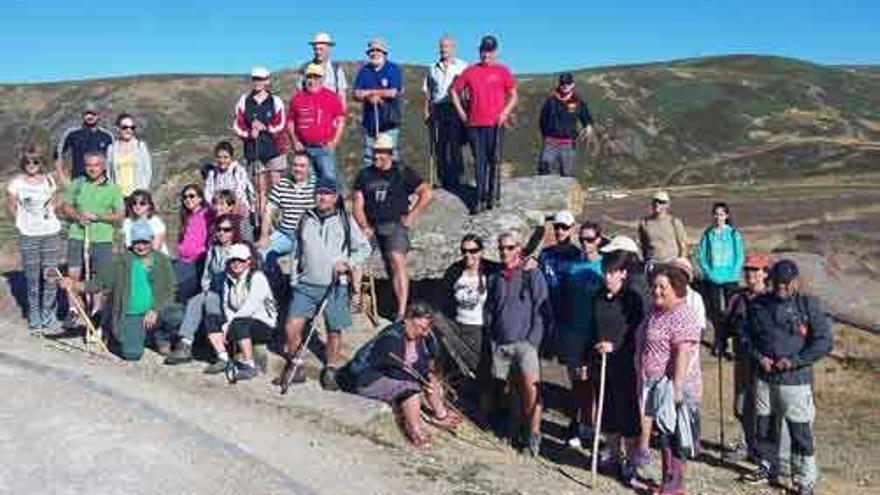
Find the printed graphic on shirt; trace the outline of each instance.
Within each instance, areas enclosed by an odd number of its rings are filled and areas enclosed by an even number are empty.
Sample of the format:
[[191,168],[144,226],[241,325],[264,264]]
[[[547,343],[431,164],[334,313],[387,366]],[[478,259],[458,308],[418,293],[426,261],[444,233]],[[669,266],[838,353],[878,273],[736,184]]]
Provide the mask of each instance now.
[[481,299],[485,294],[481,295],[476,284],[475,284],[476,280],[467,280],[459,279],[453,286],[455,299],[459,309],[467,311],[476,309],[481,304]]

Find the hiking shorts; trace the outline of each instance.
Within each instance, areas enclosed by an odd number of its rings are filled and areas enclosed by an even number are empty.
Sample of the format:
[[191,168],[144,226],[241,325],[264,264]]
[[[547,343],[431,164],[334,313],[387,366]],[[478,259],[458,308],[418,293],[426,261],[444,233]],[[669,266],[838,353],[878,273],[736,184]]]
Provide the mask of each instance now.
[[494,377],[499,380],[506,380],[510,373],[511,367],[515,366],[520,372],[532,377],[537,381],[540,376],[540,365],[537,347],[526,341],[503,344],[492,344],[492,373]]
[[382,256],[387,259],[392,252],[403,254],[407,254],[410,248],[409,229],[399,222],[394,222],[390,223],[380,224],[375,227],[375,239]]
[[252,174],[256,173],[259,174],[267,172],[284,172],[287,168],[287,159],[285,154],[281,154],[265,161],[255,160],[248,163],[248,171]]
[[[292,287],[293,293],[288,312],[288,319],[297,318],[309,319],[314,318],[327,287],[325,286],[300,283]],[[323,314],[327,329],[331,332],[340,332],[353,326],[350,312],[348,287],[337,285],[330,293]]]
[[[98,242],[92,242],[90,246],[91,270],[96,273],[111,268],[112,260],[112,243]],[[68,239],[67,254],[67,260],[68,268],[78,269],[83,267],[84,259],[84,240]]]

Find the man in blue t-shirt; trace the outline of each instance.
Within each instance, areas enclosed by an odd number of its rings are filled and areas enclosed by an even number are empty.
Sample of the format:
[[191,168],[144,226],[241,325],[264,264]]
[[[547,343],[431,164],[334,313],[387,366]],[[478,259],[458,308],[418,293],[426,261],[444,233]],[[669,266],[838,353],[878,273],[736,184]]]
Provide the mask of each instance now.
[[400,94],[403,87],[403,78],[401,70],[397,64],[387,60],[388,51],[386,43],[380,39],[373,39],[368,43],[367,54],[368,60],[357,73],[354,85],[354,99],[364,104],[363,114],[364,144],[363,168],[371,166],[373,158],[373,144],[377,133],[384,133],[393,139],[393,160],[399,159],[399,129],[401,122]]

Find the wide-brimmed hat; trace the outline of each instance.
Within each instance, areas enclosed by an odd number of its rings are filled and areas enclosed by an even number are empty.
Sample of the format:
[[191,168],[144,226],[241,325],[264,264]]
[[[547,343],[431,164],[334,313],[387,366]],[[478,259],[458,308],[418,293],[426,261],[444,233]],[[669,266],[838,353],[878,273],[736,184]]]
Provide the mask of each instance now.
[[640,256],[641,252],[636,242],[628,236],[623,235],[619,235],[612,238],[612,240],[604,246],[600,248],[600,252],[605,253],[620,251],[632,253]]
[[310,45],[325,44],[332,46],[336,44],[335,43],[329,34],[325,32],[317,32],[309,43]]
[[374,38],[368,41],[366,53],[368,53],[373,50],[377,50],[381,51],[387,55],[388,51],[387,43],[383,39],[379,38]]
[[665,191],[662,190],[655,192],[651,199],[654,201],[666,203],[670,202],[671,199],[669,194]]
[[390,134],[386,133],[379,133],[375,139],[373,145],[373,151],[388,151],[393,150],[394,146],[393,138]]

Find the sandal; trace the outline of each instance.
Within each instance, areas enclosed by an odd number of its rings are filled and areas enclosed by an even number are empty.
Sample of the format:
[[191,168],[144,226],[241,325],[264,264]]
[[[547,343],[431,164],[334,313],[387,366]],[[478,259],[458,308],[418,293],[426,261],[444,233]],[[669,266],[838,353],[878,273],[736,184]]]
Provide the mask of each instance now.
[[426,449],[431,447],[432,441],[431,437],[428,433],[414,432],[407,432],[406,436],[410,443],[415,447],[419,449]]
[[447,430],[453,433],[462,422],[462,418],[457,414],[448,411],[443,417],[433,416],[427,416],[426,421],[433,425]]

